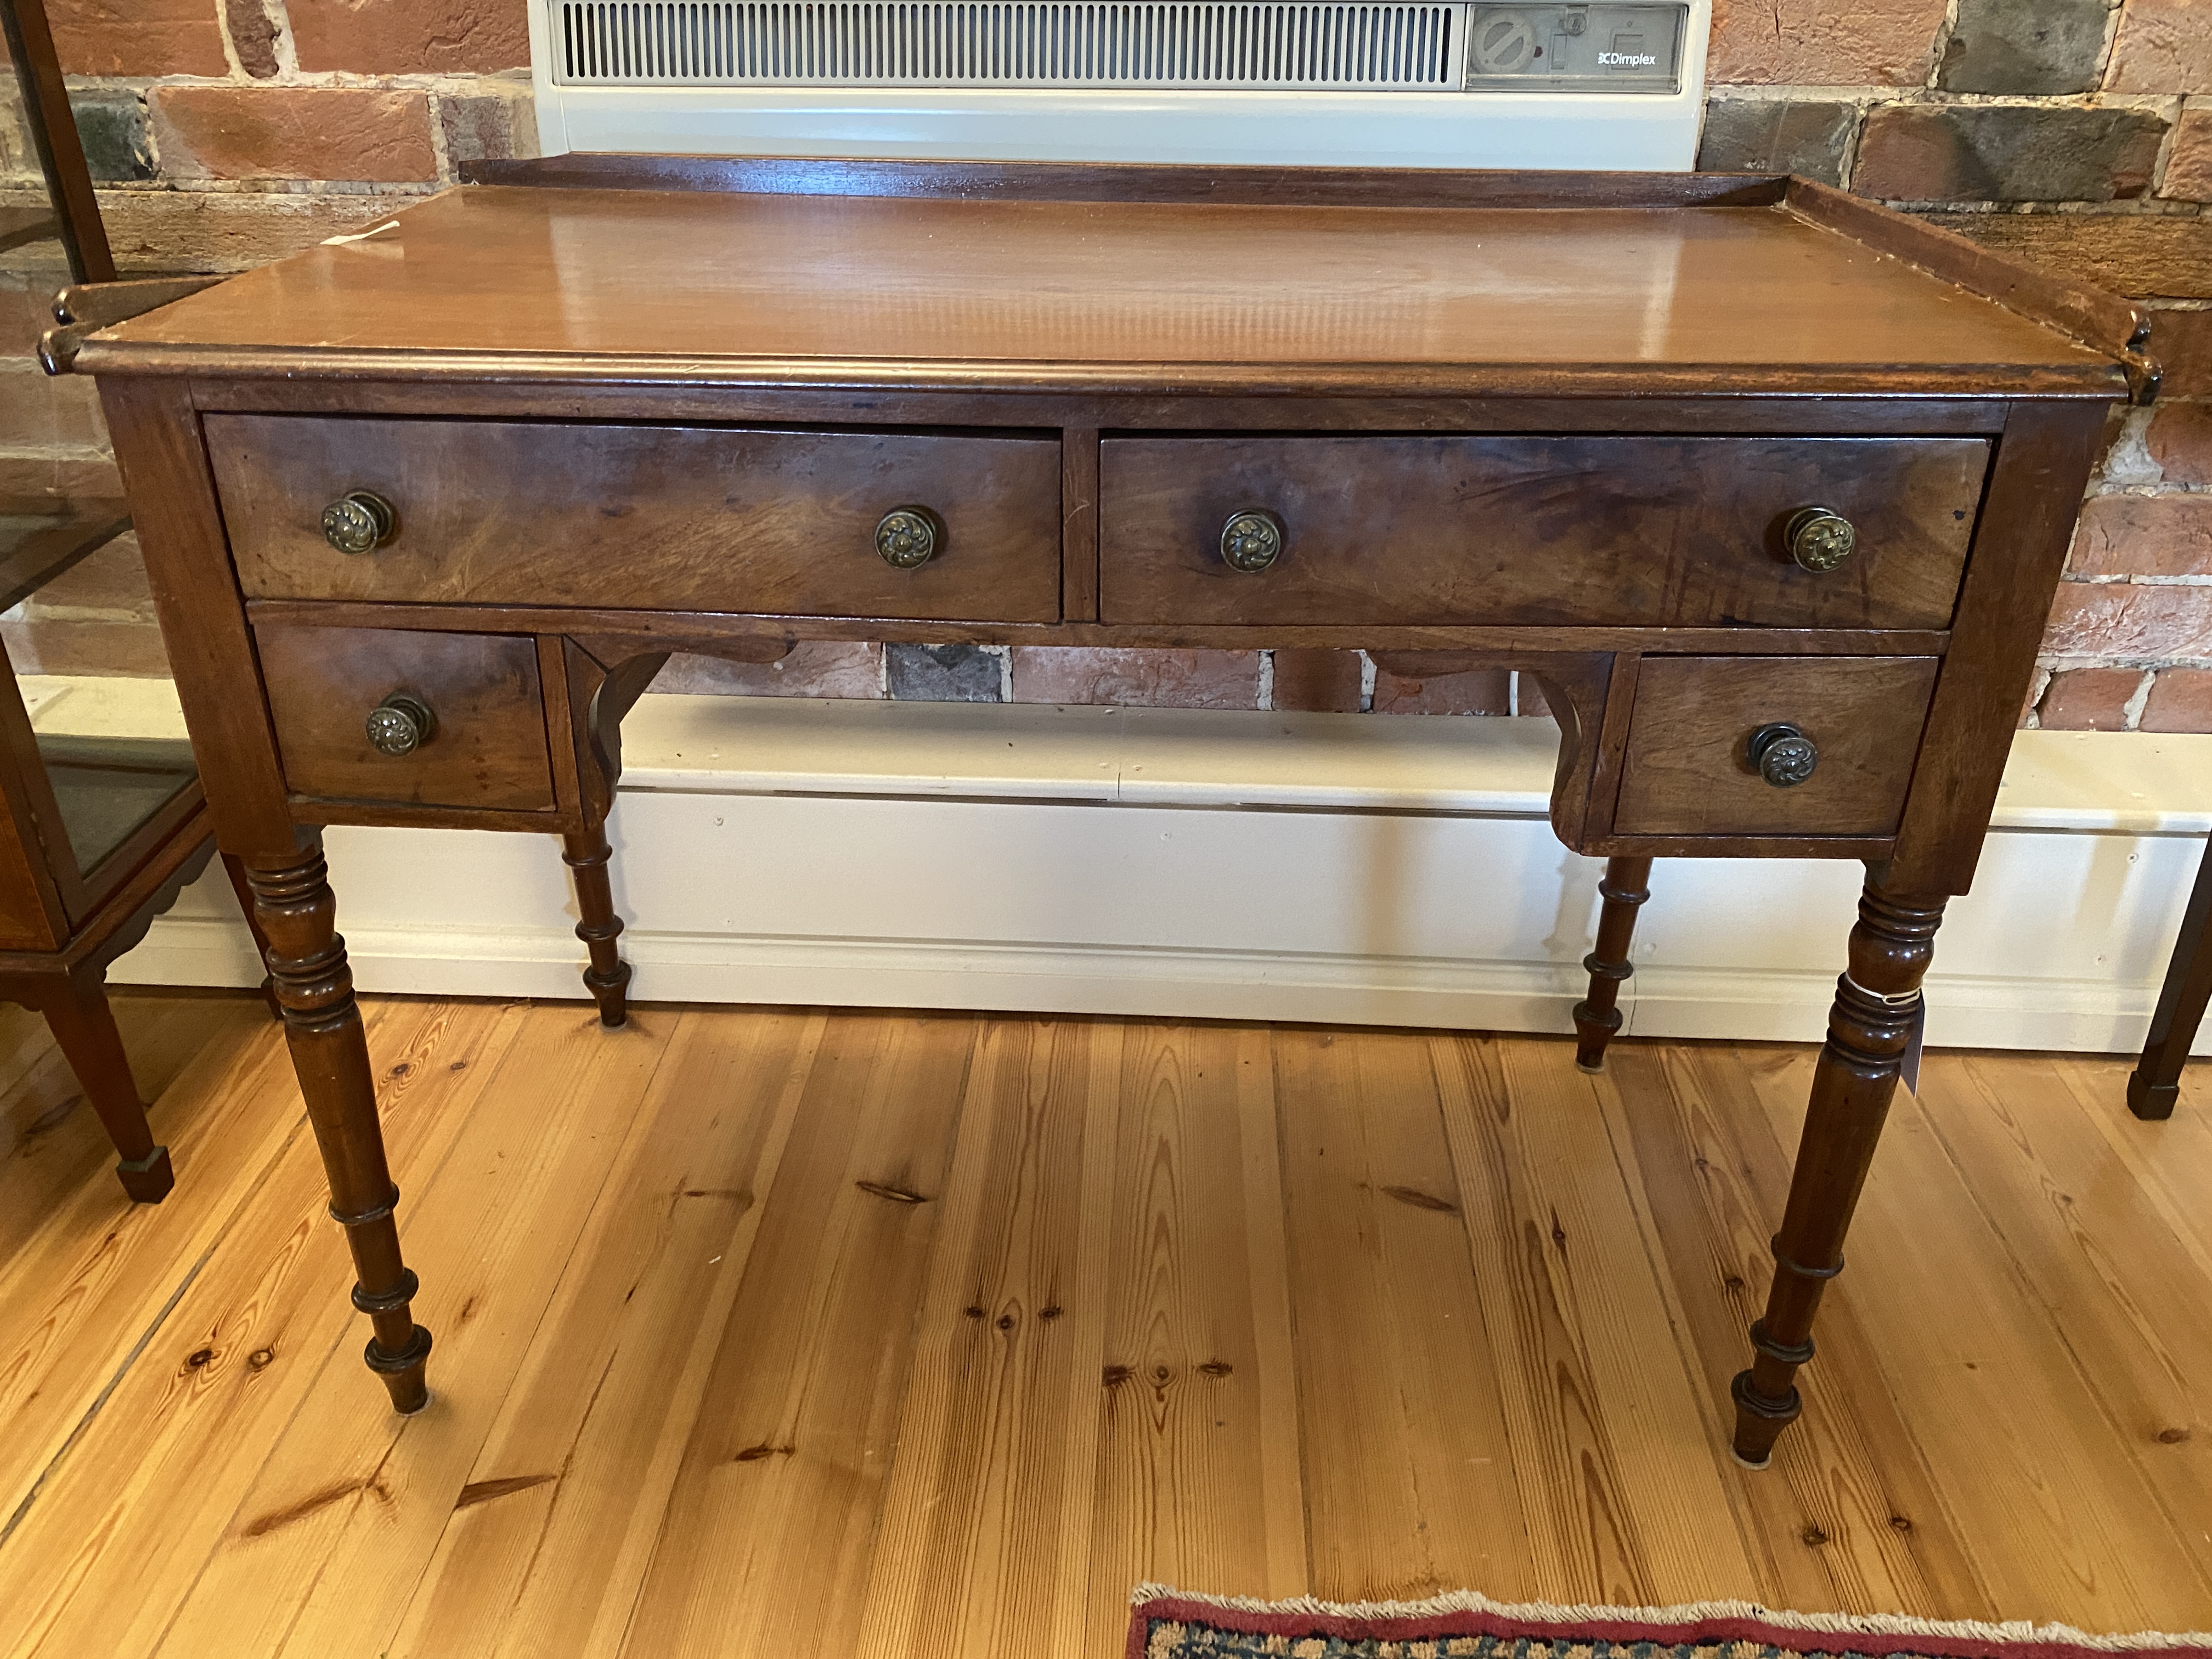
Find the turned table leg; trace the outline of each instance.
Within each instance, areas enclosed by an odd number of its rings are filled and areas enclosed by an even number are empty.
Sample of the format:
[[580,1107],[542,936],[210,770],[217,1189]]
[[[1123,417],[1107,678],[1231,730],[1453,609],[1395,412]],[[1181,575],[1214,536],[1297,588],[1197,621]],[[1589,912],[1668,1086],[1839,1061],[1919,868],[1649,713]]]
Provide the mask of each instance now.
[[60,1048],[119,1154],[117,1176],[127,1194],[137,1203],[159,1202],[173,1188],[174,1178],[167,1147],[155,1143],[102,981],[82,973],[73,975],[42,1003],[42,1010]]
[[1617,1002],[1620,985],[1632,975],[1630,951],[1638,910],[1648,899],[1652,859],[1646,857],[1616,857],[1609,860],[1599,890],[1603,901],[1595,950],[1584,958],[1583,966],[1590,976],[1589,994],[1571,1011],[1577,1034],[1577,1064],[1586,1072],[1601,1071],[1607,1047],[1623,1023]]
[[580,832],[563,835],[563,860],[572,872],[580,918],[574,932],[587,947],[590,960],[582,979],[598,1003],[602,1026],[611,1029],[623,1026],[627,1020],[626,993],[632,969],[619,954],[617,941],[624,926],[612,902],[609,868],[611,853],[602,823],[594,823]]
[[1734,1379],[1735,1455],[1748,1467],[1765,1468],[1776,1438],[1802,1409],[1794,1375],[1814,1353],[1811,1329],[1824,1289],[1843,1270],[1842,1243],[1867,1174],[1922,1005],[1920,990],[1946,901],[1942,897],[1887,894],[1869,880],[1850,939],[1847,971],[1838,981],[1826,1039],[1819,1059],[1782,1228],[1773,1239],[1776,1268],[1765,1312],[1750,1328],[1754,1363]]
[[2141,1120],[2157,1121],[2171,1118],[2178,1101],[2180,1077],[2209,1006],[2212,1006],[2212,840],[2209,842],[2186,908],[2175,951],[2158,998],[2144,1051],[2126,1086],[2130,1111]]
[[366,1364],[383,1379],[397,1411],[411,1414],[428,1403],[424,1371],[432,1337],[410,1316],[418,1280],[402,1261],[395,1219],[398,1191],[389,1175],[364,1033],[342,939],[334,932],[335,902],[317,836],[290,854],[251,855],[244,860],[260,925],[269,941],[267,962],[281,1004],[288,1042],[326,1170],[333,1218],[345,1227],[357,1274],[354,1305],[371,1317],[374,1332],[366,1349]]

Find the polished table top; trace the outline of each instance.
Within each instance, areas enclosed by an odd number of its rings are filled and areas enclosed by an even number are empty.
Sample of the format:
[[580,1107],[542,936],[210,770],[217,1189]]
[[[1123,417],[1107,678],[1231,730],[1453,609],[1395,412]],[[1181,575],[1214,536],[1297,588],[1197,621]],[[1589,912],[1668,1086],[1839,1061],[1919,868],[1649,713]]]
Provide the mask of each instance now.
[[1242,383],[1312,369],[1430,368],[1545,368],[1595,390],[1659,372],[1787,367],[1815,374],[1808,390],[1893,389],[1901,368],[1981,392],[2031,373],[2040,389],[2108,387],[2116,375],[2109,356],[1780,205],[1540,209],[936,199],[465,186],[408,210],[372,234],[324,245],[112,329],[93,347],[99,373],[148,367],[161,346],[213,352],[459,354],[473,365],[502,354],[787,364],[791,379],[826,365],[971,365],[1035,386],[1086,383],[1069,370],[1219,368]]

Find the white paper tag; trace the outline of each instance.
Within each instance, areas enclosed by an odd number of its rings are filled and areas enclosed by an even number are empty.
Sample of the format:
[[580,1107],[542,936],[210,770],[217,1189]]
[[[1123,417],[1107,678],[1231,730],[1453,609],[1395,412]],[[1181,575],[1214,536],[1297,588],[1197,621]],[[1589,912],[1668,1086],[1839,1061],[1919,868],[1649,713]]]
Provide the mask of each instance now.
[[1905,1089],[1917,1097],[1924,1047],[1924,1035],[1926,1021],[1926,1003],[1924,994],[1917,1006],[1905,1049],[1901,1060],[1900,1080]]

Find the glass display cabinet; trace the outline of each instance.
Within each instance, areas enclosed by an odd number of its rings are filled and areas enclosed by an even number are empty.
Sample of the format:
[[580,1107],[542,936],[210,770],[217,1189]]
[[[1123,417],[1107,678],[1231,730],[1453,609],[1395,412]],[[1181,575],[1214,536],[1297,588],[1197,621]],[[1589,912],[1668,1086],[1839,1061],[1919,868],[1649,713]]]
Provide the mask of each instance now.
[[[149,735],[125,720],[83,718],[101,700],[47,678],[23,684],[0,641],[0,997],[41,1012],[119,1153],[118,1178],[134,1201],[158,1201],[174,1184],[168,1152],[155,1139],[106,998],[106,971],[205,868],[216,852],[191,745],[181,735]],[[0,246],[58,241],[76,286],[112,282],[115,273],[40,0],[0,0],[0,18],[47,189],[50,214],[15,213],[0,229]],[[9,613],[131,527],[120,498],[0,495],[0,612]]]

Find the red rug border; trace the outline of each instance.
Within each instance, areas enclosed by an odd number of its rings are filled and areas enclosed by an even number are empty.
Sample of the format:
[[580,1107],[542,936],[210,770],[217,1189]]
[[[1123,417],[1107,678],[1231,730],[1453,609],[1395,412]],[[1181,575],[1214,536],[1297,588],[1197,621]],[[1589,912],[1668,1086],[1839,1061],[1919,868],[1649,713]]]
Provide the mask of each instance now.
[[2194,1644],[2112,1649],[2063,1641],[2003,1641],[1980,1638],[1850,1629],[1839,1618],[1835,1626],[1794,1626],[1741,1616],[1688,1617],[1680,1620],[1570,1619],[1555,1621],[1480,1608],[1420,1615],[1368,1618],[1337,1613],[1236,1608],[1203,1599],[1153,1597],[1133,1605],[1125,1659],[1144,1659],[1149,1624],[1161,1619],[1217,1626],[1250,1635],[1321,1635],[1403,1641],[1454,1635],[1539,1635],[1553,1640],[1661,1643],[1670,1646],[1747,1640],[1797,1653],[1844,1651],[1878,1659],[1897,1655],[1930,1656],[1932,1659],[2205,1659],[2212,1649]]

